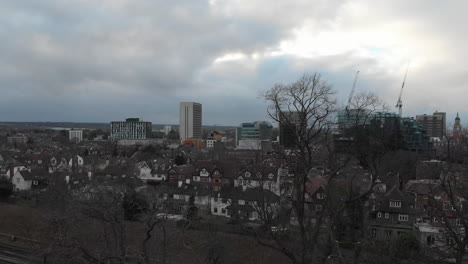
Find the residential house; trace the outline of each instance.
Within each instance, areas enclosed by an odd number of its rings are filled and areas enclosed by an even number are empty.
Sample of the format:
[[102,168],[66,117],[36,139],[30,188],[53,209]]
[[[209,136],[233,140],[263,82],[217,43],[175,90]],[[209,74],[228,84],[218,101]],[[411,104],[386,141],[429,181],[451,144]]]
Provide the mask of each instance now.
[[219,216],[222,216],[233,219],[247,221],[254,221],[261,220],[261,214],[270,213],[273,218],[279,205],[279,196],[272,192],[259,187],[257,188],[247,188],[238,187],[230,190],[226,189],[222,190],[216,195],[211,198],[211,214]]
[[152,178],[152,170],[148,163],[146,161],[142,161],[136,164],[137,176],[139,178],[142,180],[147,181],[147,180]]
[[234,187],[242,186],[245,188],[254,188],[261,187],[266,190],[269,190],[278,195],[281,193],[280,186],[279,168],[273,165],[260,165],[256,166],[249,166],[244,169],[240,171],[239,175],[234,179]]
[[216,161],[203,161],[199,161],[195,163],[195,171],[191,181],[197,182],[211,186],[214,191],[218,191],[225,186],[231,186],[232,180],[231,181],[232,173],[235,169],[232,163],[228,162]]
[[29,170],[25,168],[21,169],[16,170],[11,180],[14,186],[14,190],[17,191],[25,191],[30,190],[33,182],[34,177],[33,176]]
[[418,211],[415,207],[414,197],[401,192],[395,185],[389,191],[384,194],[379,194],[375,196],[370,203],[370,210],[368,220],[368,229],[370,237],[376,241],[390,241],[396,238],[401,234],[405,232],[412,232],[414,223],[415,223]]
[[171,183],[177,183],[180,181],[187,183],[187,179],[189,184],[190,183],[195,172],[195,167],[192,165],[180,165],[178,166],[172,166],[167,172],[168,178],[168,182]]

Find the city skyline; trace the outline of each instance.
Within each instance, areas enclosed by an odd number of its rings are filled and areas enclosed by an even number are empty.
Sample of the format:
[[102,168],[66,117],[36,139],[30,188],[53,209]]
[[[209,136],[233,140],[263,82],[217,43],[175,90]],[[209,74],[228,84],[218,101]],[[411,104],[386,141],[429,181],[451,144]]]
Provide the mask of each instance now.
[[136,0],[107,1],[103,3],[70,0],[66,4],[51,0],[39,1],[11,1],[2,5],[2,62],[0,66],[0,121],[42,121],[105,122],[136,116],[154,123],[178,124],[177,104],[181,101],[196,101],[204,104],[206,124],[236,125],[247,120],[267,120],[266,105],[259,95],[277,83],[291,83],[305,73],[320,73],[336,90],[340,103],[345,104],[356,70],[360,71],[355,92],[371,91],[383,98],[393,112],[406,68],[409,62],[409,72],[403,96],[403,116],[411,116],[438,111],[445,111],[450,122],[458,111],[463,121],[468,112],[463,107],[468,79],[461,64],[468,55],[464,48],[468,41],[465,37],[467,29],[462,26],[466,2],[450,2],[441,7],[438,1],[393,1],[385,4],[369,0],[339,1],[294,1],[281,1],[265,10],[266,1],[239,1],[171,2]]

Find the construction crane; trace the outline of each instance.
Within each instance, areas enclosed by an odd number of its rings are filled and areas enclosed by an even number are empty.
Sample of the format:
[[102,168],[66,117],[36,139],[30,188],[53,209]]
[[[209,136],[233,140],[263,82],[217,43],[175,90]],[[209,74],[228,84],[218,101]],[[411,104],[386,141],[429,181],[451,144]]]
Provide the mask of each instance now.
[[351,102],[355,89],[356,84],[358,77],[360,71],[358,70],[355,75],[354,81],[352,87],[348,100],[346,107],[346,111],[350,110],[349,109],[349,105],[350,107]]
[[404,78],[399,95],[399,97],[396,106],[398,108],[400,117],[402,117],[402,98],[402,94],[403,90],[406,80],[409,67],[409,63],[408,62],[407,68],[405,73]]

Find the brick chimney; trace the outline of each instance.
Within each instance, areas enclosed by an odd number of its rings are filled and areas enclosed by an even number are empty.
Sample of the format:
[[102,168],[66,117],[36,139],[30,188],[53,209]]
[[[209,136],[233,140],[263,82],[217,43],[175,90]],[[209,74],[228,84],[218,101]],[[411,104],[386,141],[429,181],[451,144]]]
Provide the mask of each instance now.
[[10,166],[10,178],[11,180],[14,175],[14,169],[15,167],[14,166]]

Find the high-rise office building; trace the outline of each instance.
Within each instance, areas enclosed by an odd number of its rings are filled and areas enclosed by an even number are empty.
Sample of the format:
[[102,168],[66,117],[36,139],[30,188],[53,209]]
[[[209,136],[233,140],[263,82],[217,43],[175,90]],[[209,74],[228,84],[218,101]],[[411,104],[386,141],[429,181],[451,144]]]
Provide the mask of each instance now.
[[433,115],[417,115],[416,118],[416,122],[423,127],[427,134],[427,136],[432,137],[436,137],[441,138],[447,134],[446,131],[446,113],[444,112],[434,112]]
[[279,144],[287,148],[292,148],[296,147],[296,142],[297,138],[300,134],[297,133],[304,133],[307,131],[300,131],[302,126],[302,130],[307,129],[305,123],[303,126],[302,122],[306,122],[305,113],[301,112],[293,111],[295,112],[282,112],[279,117]]
[[202,139],[202,106],[200,103],[192,102],[180,102],[180,124],[179,128],[180,140],[184,140],[192,138],[197,138]]
[[167,136],[172,129],[172,126],[168,125],[165,125],[163,131],[164,129],[164,134]]
[[271,149],[271,139],[272,135],[273,127],[270,122],[264,121],[256,121],[252,123],[243,123],[237,128],[236,133],[236,145],[238,149],[262,149],[270,147]]
[[83,130],[78,130],[72,129],[70,130],[69,131],[69,140],[72,142],[78,143],[82,141]]
[[151,138],[152,132],[152,122],[146,122],[142,121],[138,118],[129,118],[124,121],[117,121],[111,122],[111,136],[112,140],[116,140],[127,139],[135,140],[146,139]]

